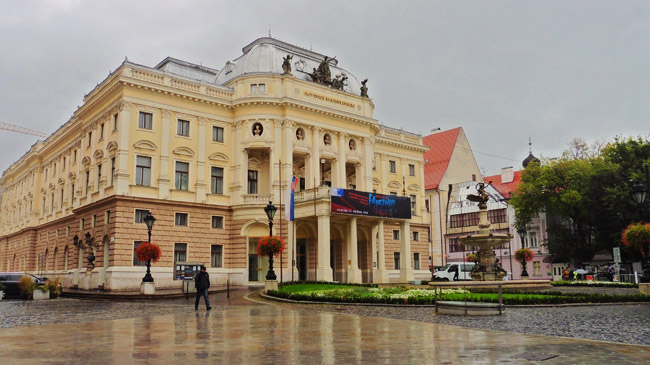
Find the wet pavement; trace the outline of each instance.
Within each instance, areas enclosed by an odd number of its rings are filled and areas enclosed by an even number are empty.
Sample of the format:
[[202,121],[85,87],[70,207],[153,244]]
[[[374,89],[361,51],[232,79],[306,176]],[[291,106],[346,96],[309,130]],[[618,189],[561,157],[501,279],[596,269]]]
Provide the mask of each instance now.
[[[177,363],[185,361],[282,364],[384,363],[490,364],[495,363],[528,364],[572,364],[595,363],[637,364],[650,362],[650,347],[476,329],[433,323],[295,308],[285,305],[270,305],[247,301],[241,297],[248,292],[242,290],[233,294],[229,300],[219,295],[211,296],[213,311],[194,311],[192,300],[179,299],[150,302],[116,302],[70,299],[43,301],[0,301],[0,324],[9,322],[9,317],[29,317],[29,313],[45,312],[36,323],[0,329],[0,364],[24,363]],[[259,296],[252,294],[251,299],[259,300]]]

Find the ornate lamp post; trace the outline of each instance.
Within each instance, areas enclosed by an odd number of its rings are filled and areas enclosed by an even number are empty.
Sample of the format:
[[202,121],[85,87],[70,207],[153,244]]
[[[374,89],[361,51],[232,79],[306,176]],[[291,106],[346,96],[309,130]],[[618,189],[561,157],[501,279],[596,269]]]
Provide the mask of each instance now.
[[[647,196],[650,191],[650,176],[648,163],[644,163],[644,167],[646,178],[646,185],[632,181],[631,194],[633,199],[638,206],[641,212],[641,217],[643,221],[647,222],[646,214],[650,209],[650,205],[647,201]],[[640,281],[646,283],[650,282],[650,248],[646,245],[643,249],[643,274]]]
[[[148,231],[148,243],[151,243],[151,234],[152,228],[156,220],[156,218],[152,215],[150,211],[149,211],[147,215],[143,219],[147,227]],[[146,274],[143,279],[142,282],[154,282],[154,280],[152,276],[151,277],[150,268],[151,261],[150,258],[147,262],[147,270]]]
[[[265,212],[269,220],[269,232],[270,230],[269,236],[272,236],[273,219],[277,209],[270,200],[268,204],[264,209]],[[266,280],[276,280],[277,277],[273,269],[273,253],[269,253],[269,270],[266,276]]]

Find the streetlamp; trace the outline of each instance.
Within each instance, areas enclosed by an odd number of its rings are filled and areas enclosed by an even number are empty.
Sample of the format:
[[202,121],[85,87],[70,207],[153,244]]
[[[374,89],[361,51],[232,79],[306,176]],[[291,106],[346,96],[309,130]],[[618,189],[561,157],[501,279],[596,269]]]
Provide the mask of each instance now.
[[[143,219],[147,227],[148,231],[148,243],[151,243],[151,234],[152,228],[156,220],[156,218],[152,215],[150,211],[149,211],[147,215]],[[147,270],[146,274],[143,279],[142,282],[154,282],[154,280],[150,272],[150,267],[151,259],[147,260]]]
[[[517,230],[518,234],[519,234],[522,248],[524,248],[524,241],[526,234],[527,233],[525,229],[521,228]],[[528,277],[529,275],[527,272],[525,262],[522,264],[522,268],[521,277]]]
[[[633,199],[638,206],[641,212],[641,217],[645,222],[646,215],[650,208],[646,202],[647,195],[650,190],[650,176],[648,163],[645,163],[644,166],[646,181],[645,187],[643,184],[632,181],[631,194]],[[650,282],[650,248],[647,243],[643,248],[643,274],[640,281],[646,283]]]
[[[277,209],[270,200],[268,204],[264,209],[265,212],[269,220],[269,232],[270,230],[269,236],[272,236],[273,219]],[[276,280],[277,277],[273,269],[273,253],[269,253],[269,270],[266,276],[266,280]]]

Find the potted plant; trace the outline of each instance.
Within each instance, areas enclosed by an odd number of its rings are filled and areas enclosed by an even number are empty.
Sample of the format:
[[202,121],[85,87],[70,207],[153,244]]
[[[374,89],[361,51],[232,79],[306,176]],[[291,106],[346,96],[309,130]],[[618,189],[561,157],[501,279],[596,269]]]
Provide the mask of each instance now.
[[534,256],[533,252],[528,248],[524,248],[517,250],[515,253],[515,257],[516,261],[520,263],[522,267],[522,269],[521,278],[524,280],[528,279],[528,274],[526,270],[526,266],[527,262],[529,262],[533,260]]
[[[641,279],[641,283],[650,283],[650,223],[634,223],[636,224],[631,224],[624,230],[621,238],[625,246],[632,248],[641,252],[643,256],[643,267],[644,273]],[[640,285],[640,291],[645,294],[650,294],[650,285]]]
[[30,277],[26,276],[22,276],[19,280],[18,285],[21,295],[22,299],[32,299],[33,293],[36,288],[36,284],[34,282]]
[[141,285],[141,293],[146,294],[153,294],[155,290],[154,280],[150,272],[151,261],[156,262],[160,259],[161,255],[161,250],[158,244],[152,243],[142,243],[137,247],[135,252],[138,260],[142,261],[146,261],[147,271],[145,276],[143,277]]
[[52,280],[46,280],[46,284],[45,285],[48,290],[50,294],[50,299],[54,299],[57,298],[61,295],[62,289],[59,278],[56,278]]
[[269,268],[268,272],[266,276],[266,281],[265,286],[266,290],[277,290],[277,283],[276,281],[277,277],[273,269],[273,257],[278,256],[283,252],[284,248],[284,243],[281,237],[275,236],[270,236],[266,237],[259,238],[257,250],[259,255],[269,256]]

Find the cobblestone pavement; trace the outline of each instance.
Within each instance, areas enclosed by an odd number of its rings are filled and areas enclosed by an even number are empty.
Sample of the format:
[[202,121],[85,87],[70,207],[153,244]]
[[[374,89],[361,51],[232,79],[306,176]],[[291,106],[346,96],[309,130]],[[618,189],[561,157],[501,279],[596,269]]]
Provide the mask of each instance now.
[[[174,313],[77,323],[65,323],[0,329],[0,364],[27,363],[156,363],[199,362],[203,363],[328,364],[370,363],[464,364],[587,364],[598,363],[637,364],[650,362],[650,347],[618,344],[533,335],[514,335],[510,332],[488,331],[438,324],[307,310],[295,310],[284,305],[216,305],[212,311],[187,309],[187,304],[170,302],[162,304],[117,303],[134,312],[162,311],[164,307],[173,309]],[[101,305],[92,301],[61,300],[45,302],[76,306],[78,301],[89,306]],[[3,302],[0,311],[13,306],[13,302]]]

